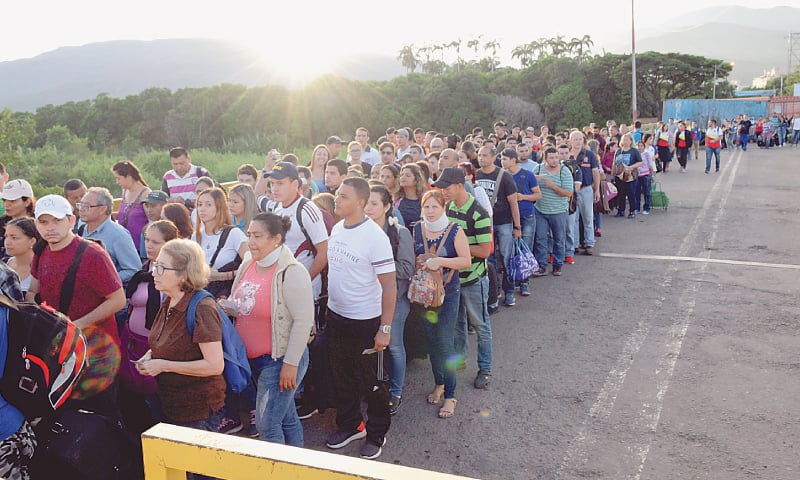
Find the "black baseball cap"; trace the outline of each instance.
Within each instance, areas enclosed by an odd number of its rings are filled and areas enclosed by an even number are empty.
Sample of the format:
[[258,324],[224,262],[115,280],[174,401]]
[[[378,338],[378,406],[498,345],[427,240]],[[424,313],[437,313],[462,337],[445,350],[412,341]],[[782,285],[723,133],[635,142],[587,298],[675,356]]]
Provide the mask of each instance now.
[[436,182],[432,185],[437,188],[445,188],[455,184],[464,184],[465,180],[465,173],[461,168],[455,167],[448,167],[443,170]]

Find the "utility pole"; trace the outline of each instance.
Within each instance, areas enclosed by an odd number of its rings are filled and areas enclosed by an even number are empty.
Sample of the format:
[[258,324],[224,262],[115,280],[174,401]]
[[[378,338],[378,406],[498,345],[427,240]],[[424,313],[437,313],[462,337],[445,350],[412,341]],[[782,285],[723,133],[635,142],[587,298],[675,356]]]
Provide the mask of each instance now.
[[[800,32],[791,32],[787,35],[788,43],[788,66],[787,70],[786,75],[789,75],[793,73],[793,64],[800,65]],[[783,93],[781,90],[781,96]]]
[[634,124],[638,118],[637,97],[636,63],[635,31],[634,0],[631,0],[631,24],[632,46],[632,119]]

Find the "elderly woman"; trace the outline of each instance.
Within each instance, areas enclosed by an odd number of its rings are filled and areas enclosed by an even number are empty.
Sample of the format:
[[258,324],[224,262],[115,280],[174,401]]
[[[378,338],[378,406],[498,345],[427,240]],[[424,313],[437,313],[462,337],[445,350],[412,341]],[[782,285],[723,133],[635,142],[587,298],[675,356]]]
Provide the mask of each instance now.
[[142,375],[155,377],[163,420],[168,423],[216,432],[219,424],[219,412],[224,403],[226,384],[222,374],[224,366],[222,343],[222,320],[216,305],[211,298],[204,298],[197,306],[194,332],[190,335],[187,323],[187,310],[193,294],[207,285],[210,272],[203,251],[197,243],[183,239],[175,239],[165,243],[151,267],[155,288],[165,296],[150,330],[148,340],[151,349],[137,361],[137,369]]
[[257,387],[255,422],[260,438],[267,441],[302,447],[304,442],[303,429],[298,416],[294,399],[295,392],[308,367],[309,355],[307,344],[314,321],[314,302],[310,277],[306,268],[296,260],[292,252],[284,244],[292,220],[264,211],[255,216],[248,227],[248,251],[237,273],[230,301],[221,302],[236,319],[236,328],[244,343]]

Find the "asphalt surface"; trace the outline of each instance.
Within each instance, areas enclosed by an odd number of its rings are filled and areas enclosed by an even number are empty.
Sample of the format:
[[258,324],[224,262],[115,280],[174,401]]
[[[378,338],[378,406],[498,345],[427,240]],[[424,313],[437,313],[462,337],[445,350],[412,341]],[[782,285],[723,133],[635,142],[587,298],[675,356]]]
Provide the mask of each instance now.
[[[447,420],[436,418],[438,408],[425,404],[425,396],[434,384],[427,359],[410,362],[401,410],[394,418],[380,461],[484,479],[785,479],[800,479],[800,337],[800,206],[800,149],[782,148],[760,150],[753,145],[746,154],[723,151],[722,172],[703,174],[704,160],[690,160],[688,173],[680,173],[676,161],[670,173],[657,177],[672,200],[667,211],[654,208],[651,214],[632,219],[605,217],[595,256],[577,256],[575,265],[565,265],[563,277],[547,276],[532,282],[533,295],[493,315],[494,359],[493,377],[489,390],[474,390],[475,336],[470,336],[469,368],[458,375],[456,415]],[[307,448],[325,450],[324,439],[335,430],[333,410],[304,421]],[[356,442],[338,452],[358,456]]]

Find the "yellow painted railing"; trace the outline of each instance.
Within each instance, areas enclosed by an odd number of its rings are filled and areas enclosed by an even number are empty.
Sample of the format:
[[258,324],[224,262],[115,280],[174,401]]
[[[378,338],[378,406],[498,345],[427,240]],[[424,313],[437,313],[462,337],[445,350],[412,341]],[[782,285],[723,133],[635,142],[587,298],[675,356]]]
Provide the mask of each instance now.
[[320,480],[350,480],[354,479],[375,480],[468,480],[467,478],[324,452],[287,446],[241,437],[221,434],[164,424],[158,424],[142,434],[145,474],[146,480],[185,480],[185,472],[192,472],[228,480],[270,479],[291,480],[299,479]]

